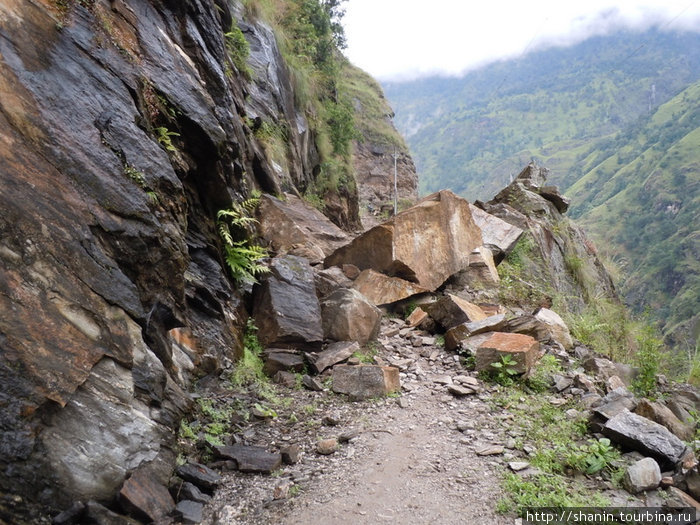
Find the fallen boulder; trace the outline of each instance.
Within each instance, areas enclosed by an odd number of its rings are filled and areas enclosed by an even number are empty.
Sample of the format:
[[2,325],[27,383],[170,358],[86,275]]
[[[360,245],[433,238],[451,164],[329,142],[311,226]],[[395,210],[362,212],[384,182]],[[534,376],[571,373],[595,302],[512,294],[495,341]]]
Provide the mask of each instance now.
[[453,351],[459,347],[465,340],[473,337],[473,336],[487,332],[497,332],[503,329],[506,323],[506,319],[504,313],[487,317],[479,321],[469,322],[460,324],[449,329],[445,334],[445,346],[447,350]]
[[573,348],[574,344],[568,327],[561,317],[555,312],[546,308],[541,308],[535,313],[535,318],[543,324],[551,339],[561,344],[566,350]]
[[255,290],[253,313],[258,327],[258,336],[263,346],[288,347],[298,347],[315,349],[320,348],[323,337],[320,308],[314,285],[314,273],[306,259],[290,255],[274,257],[270,265],[270,273]]
[[476,349],[476,371],[493,371],[492,363],[500,363],[503,356],[511,356],[513,364],[512,369],[519,374],[527,373],[535,363],[539,356],[540,347],[538,342],[533,338],[527,335],[495,332]]
[[639,415],[662,425],[683,441],[692,441],[695,433],[695,429],[689,425],[685,424],[679,419],[675,415],[668,407],[658,402],[653,402],[643,398],[638,404],[634,412]]
[[229,446],[218,446],[214,447],[215,452],[220,458],[235,461],[238,470],[243,472],[262,473],[269,474],[279,469],[282,463],[282,455],[279,453],[270,453],[261,447],[236,444]]
[[509,254],[515,246],[523,233],[522,229],[499,218],[475,206],[470,204],[470,209],[475,224],[480,228],[482,235],[483,245],[491,248],[494,258],[499,262]]
[[175,507],[175,503],[166,487],[144,468],[139,468],[124,483],[119,494],[119,501],[122,507],[130,514],[156,522],[167,517]]
[[333,368],[332,383],[332,390],[337,393],[346,394],[353,400],[359,400],[383,396],[400,391],[399,369],[391,366],[365,365],[339,365]]
[[430,305],[424,308],[430,316],[445,329],[449,329],[460,324],[465,323],[484,320],[487,316],[480,307],[453,294],[446,294],[446,295]]
[[354,282],[352,288],[357,290],[374,304],[378,306],[393,303],[417,294],[428,292],[428,290],[416,284],[397,277],[390,277],[370,269],[361,272]]
[[364,297],[361,293],[353,289],[338,289],[325,298],[321,303],[321,312],[323,332],[326,339],[334,341],[357,341],[361,346],[371,340],[376,339],[380,329],[381,311]]
[[208,492],[215,490],[222,478],[214,471],[204,465],[190,462],[180,466],[176,470],[177,475],[184,480],[192,483],[196,486]]
[[284,371],[301,372],[305,365],[303,356],[296,351],[285,349],[266,349],[263,353],[263,358],[264,364],[263,371],[268,377],[273,377],[279,372]]
[[321,299],[329,294],[339,288],[348,288],[352,287],[353,281],[349,279],[339,267],[335,266],[317,271],[316,270],[314,281],[318,298]]
[[468,266],[470,252],[483,244],[480,230],[472,218],[468,202],[449,191],[444,190],[424,198],[414,206],[398,214],[388,221],[367,231],[345,246],[341,247],[324,260],[325,267],[350,263],[361,269],[372,269],[392,277],[398,277],[416,283],[433,292],[452,275]]
[[314,371],[319,374],[326,369],[343,361],[352,356],[355,352],[360,350],[360,345],[354,341],[342,341],[330,344],[324,351],[316,353],[311,353],[307,354],[308,360]]
[[622,445],[650,456],[657,460],[663,469],[672,469],[682,461],[687,451],[687,447],[682,441],[663,426],[624,409],[607,421],[602,432],[613,441]]

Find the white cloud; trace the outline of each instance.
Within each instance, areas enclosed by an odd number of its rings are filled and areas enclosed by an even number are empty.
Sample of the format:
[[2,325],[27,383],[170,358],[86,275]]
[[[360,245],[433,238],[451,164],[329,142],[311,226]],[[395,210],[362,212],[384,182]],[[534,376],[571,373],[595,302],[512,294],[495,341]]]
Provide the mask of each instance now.
[[700,0],[589,0],[572,3],[560,0],[481,0],[477,2],[458,0],[347,0],[344,22],[349,45],[347,54],[351,61],[382,80],[408,78],[434,73],[456,74],[493,60],[520,55],[529,50],[545,45],[569,45],[579,42],[589,36],[609,33],[622,27],[645,29],[656,25],[664,29],[679,29],[700,31]]

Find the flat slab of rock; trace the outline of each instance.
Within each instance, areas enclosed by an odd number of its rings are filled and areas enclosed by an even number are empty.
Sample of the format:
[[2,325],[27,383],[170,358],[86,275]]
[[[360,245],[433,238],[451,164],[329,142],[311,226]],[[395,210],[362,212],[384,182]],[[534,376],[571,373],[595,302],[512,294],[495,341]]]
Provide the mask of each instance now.
[[405,299],[414,295],[428,292],[428,290],[419,285],[397,277],[391,277],[370,269],[362,271],[353,283],[352,287],[361,293],[374,304],[378,306],[389,304]]
[[636,450],[657,460],[662,468],[672,468],[682,461],[687,451],[687,447],[682,441],[663,426],[624,409],[606,422],[602,432],[613,441],[631,449]]
[[488,332],[497,332],[502,330],[506,324],[505,314],[499,314],[490,316],[478,321],[462,323],[449,329],[445,334],[445,348],[452,351],[461,346],[463,341],[476,335]]
[[425,198],[412,207],[398,214],[388,221],[367,231],[345,246],[340,248],[324,260],[325,267],[350,263],[361,269],[372,269],[390,276],[400,277],[433,291],[441,285],[452,275],[468,266],[470,252],[483,244],[480,230],[473,220],[468,202],[446,189]]
[[448,392],[458,397],[462,397],[464,396],[476,394],[478,391],[478,387],[470,388],[472,387],[453,384],[447,386]]
[[301,372],[304,368],[305,364],[303,356],[297,352],[283,349],[266,349],[263,355],[264,366],[262,371],[268,376],[273,377],[277,372],[284,371]]
[[505,450],[503,446],[497,445],[487,445],[476,449],[475,453],[480,456],[484,456],[497,455],[503,454]]
[[323,337],[323,329],[321,321],[321,310],[315,288],[313,271],[307,259],[290,255],[275,257],[270,264],[270,272],[255,290],[253,313],[258,327],[258,336],[262,344],[267,347],[301,347],[315,349],[320,348]]
[[120,503],[129,513],[146,517],[151,521],[155,522],[169,515],[175,507],[175,503],[167,488],[153,477],[154,476],[144,469],[140,468],[133,473],[130,478],[125,481],[119,494]]
[[601,401],[600,405],[595,408],[594,412],[606,419],[610,419],[625,410],[630,411],[634,411],[637,405],[637,401],[632,393],[623,387],[609,392]]
[[394,392],[400,392],[399,368],[389,366],[367,365],[350,366],[346,365],[339,365],[333,368],[332,381],[332,390],[337,393],[345,394],[354,400],[358,400],[384,396]]
[[623,483],[625,487],[630,493],[634,494],[645,491],[656,489],[661,482],[662,477],[659,465],[653,458],[644,458],[629,466],[626,471],[623,479]]
[[202,522],[204,505],[201,503],[189,500],[181,500],[176,507],[175,514],[183,525],[196,525]]
[[427,312],[426,312],[420,307],[416,307],[406,319],[406,324],[410,327],[415,327],[421,324],[428,316]]
[[189,482],[183,482],[178,491],[178,500],[189,500],[204,504],[208,503],[212,498],[212,497],[202,492],[198,487],[193,484]]
[[192,483],[198,487],[207,491],[213,491],[220,482],[221,478],[219,474],[204,465],[196,463],[189,463],[177,467],[176,472],[177,475],[184,480]]
[[480,307],[464,299],[452,294],[447,294],[435,302],[425,307],[425,309],[434,320],[446,329],[449,329],[457,325],[468,322],[485,320],[487,316]]
[[499,218],[471,204],[470,208],[474,222],[480,228],[482,235],[483,245],[493,247],[493,252],[497,260],[501,260],[512,250],[523,233],[522,229]]
[[236,462],[238,470],[244,472],[251,472],[269,474],[279,469],[282,463],[282,455],[278,453],[271,453],[260,447],[236,444],[229,446],[220,446],[214,447],[216,454],[223,459],[229,459]]
[[359,292],[353,289],[339,289],[326,296],[321,303],[323,333],[326,339],[333,341],[355,341],[362,345],[376,338],[379,333],[382,314],[380,310]]
[[694,437],[695,432],[694,428],[680,421],[670,409],[664,405],[658,402],[652,402],[646,399],[641,399],[634,411],[637,414],[651,420],[664,426],[683,441],[692,441]]
[[350,357],[356,352],[360,350],[360,344],[354,341],[343,341],[330,344],[324,351],[316,353],[311,353],[307,354],[308,361],[313,369],[317,374],[322,372],[326,369],[345,360]]
[[540,346],[538,341],[528,335],[495,332],[478,347],[476,351],[476,371],[494,371],[492,364],[501,362],[502,356],[510,355],[513,359],[513,368],[518,374],[526,373],[535,363],[538,357]]

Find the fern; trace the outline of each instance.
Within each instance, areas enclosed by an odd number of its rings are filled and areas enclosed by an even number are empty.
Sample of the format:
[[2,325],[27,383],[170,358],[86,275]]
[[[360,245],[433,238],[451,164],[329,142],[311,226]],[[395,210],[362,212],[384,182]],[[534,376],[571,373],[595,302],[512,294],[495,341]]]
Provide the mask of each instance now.
[[259,198],[252,198],[238,203],[233,203],[232,208],[220,210],[217,214],[217,229],[224,245],[224,259],[235,282],[252,284],[257,282],[256,277],[269,272],[268,267],[259,262],[269,256],[265,247],[250,243],[247,239],[235,241],[236,233],[243,233],[248,226],[257,222],[251,215],[259,203]]

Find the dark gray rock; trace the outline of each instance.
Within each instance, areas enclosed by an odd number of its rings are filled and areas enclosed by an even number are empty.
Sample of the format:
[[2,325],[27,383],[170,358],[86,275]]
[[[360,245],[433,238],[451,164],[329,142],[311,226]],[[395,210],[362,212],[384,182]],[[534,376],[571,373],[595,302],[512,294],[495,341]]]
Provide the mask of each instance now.
[[52,525],[73,525],[80,522],[86,507],[83,502],[74,502],[71,507],[63,511],[54,517],[52,521]]
[[192,483],[202,489],[208,492],[215,490],[221,480],[221,476],[211,469],[203,465],[196,463],[189,463],[179,466],[176,470],[176,474],[184,480]]
[[342,341],[330,344],[324,351],[316,353],[311,353],[307,354],[308,359],[311,366],[316,373],[321,373],[326,369],[349,358],[355,352],[360,350],[360,345],[354,341]]
[[602,432],[613,441],[625,447],[639,451],[656,459],[664,470],[673,468],[682,461],[687,451],[686,445],[666,428],[659,424],[624,409],[606,422]]
[[258,327],[258,336],[262,344],[267,347],[302,347],[312,349],[319,349],[323,338],[323,331],[321,323],[321,311],[314,284],[314,273],[306,259],[290,255],[274,257],[270,266],[270,273],[255,290],[253,313]]
[[556,186],[543,186],[539,188],[538,193],[544,198],[552,203],[561,214],[565,214],[568,209],[570,204],[570,199],[561,194],[559,190]]
[[140,525],[140,521],[116,513],[108,509],[102,505],[94,501],[90,501],[86,504],[82,519],[82,523],[88,523],[98,525]]
[[280,468],[282,462],[282,458],[281,454],[268,452],[261,447],[236,444],[229,446],[221,446],[213,447],[216,453],[220,458],[233,460],[236,462],[238,470],[244,472],[252,472],[269,474]]
[[268,377],[274,377],[278,372],[283,371],[301,372],[304,368],[305,364],[303,356],[298,352],[281,349],[266,349],[263,355],[264,366],[263,371]]
[[303,386],[310,390],[319,392],[323,391],[323,386],[319,380],[317,379],[305,374],[302,378],[302,382]]
[[189,482],[183,482],[179,490],[177,495],[179,501],[185,500],[189,500],[204,504],[206,504],[211,501],[212,497],[202,492],[198,487],[193,484]]
[[608,393],[602,400],[601,404],[594,409],[593,411],[608,420],[624,410],[630,411],[634,411],[637,405],[637,401],[632,393],[624,388],[619,388]]
[[204,505],[201,503],[189,500],[181,500],[176,507],[175,514],[184,525],[196,525],[202,522]]

